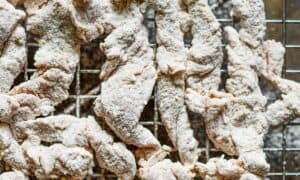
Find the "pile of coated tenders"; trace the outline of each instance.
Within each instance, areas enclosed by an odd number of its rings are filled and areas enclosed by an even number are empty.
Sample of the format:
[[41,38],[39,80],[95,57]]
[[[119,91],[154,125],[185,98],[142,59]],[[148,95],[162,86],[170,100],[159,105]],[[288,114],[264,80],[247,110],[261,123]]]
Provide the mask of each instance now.
[[[224,27],[228,78],[221,89],[221,68],[224,57],[222,46],[222,30],[206,0],[40,0],[0,0],[0,157],[5,165],[4,171],[0,176],[0,180],[47,179],[84,179],[92,174],[94,166],[98,166],[114,174],[121,180],[131,180],[135,178],[146,180],[188,180],[197,177],[209,180],[256,180],[265,179],[270,168],[263,150],[263,139],[271,126],[277,126],[300,116],[300,84],[281,78],[285,50],[281,44],[272,40],[264,41],[266,26],[263,0],[232,0],[232,15],[235,27]],[[92,107],[96,116],[104,120],[112,132],[105,131],[93,116],[78,118],[67,114],[51,115],[56,106],[68,98],[68,92],[80,59],[80,46],[100,37],[106,37],[98,46],[107,58],[101,69],[101,92]],[[199,114],[203,118],[207,135],[215,147],[232,158],[216,157],[202,163],[198,160],[201,152],[189,121],[188,111]],[[152,94],[155,86],[157,105],[161,121],[173,145],[169,147],[161,144],[151,131],[139,123],[141,115]],[[27,53],[26,38],[27,32],[33,34],[39,47],[34,56],[34,65],[37,70],[29,79],[17,85],[13,85],[15,80],[27,64]],[[145,13],[148,8],[155,9],[156,35],[157,48],[155,52],[148,41],[148,32],[143,22]],[[167,157],[171,151],[177,151],[181,161],[175,162]],[[184,39],[187,34],[193,37],[190,48],[185,46]],[[126,145],[135,146],[135,152],[128,150]],[[114,142],[117,136],[120,142]]]

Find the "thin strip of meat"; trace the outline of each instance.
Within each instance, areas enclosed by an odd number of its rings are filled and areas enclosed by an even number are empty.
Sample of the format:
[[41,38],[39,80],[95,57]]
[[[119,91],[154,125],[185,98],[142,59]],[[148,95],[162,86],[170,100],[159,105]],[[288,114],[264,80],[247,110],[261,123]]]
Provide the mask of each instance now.
[[222,45],[221,40],[221,32],[220,25],[211,10],[206,0],[195,0],[197,1],[183,0],[184,3],[192,21],[191,24],[191,33],[193,36],[192,45],[188,52],[187,64],[186,77],[186,86],[187,90],[185,93],[188,97],[190,91],[196,91],[200,94],[205,95],[210,91],[214,90],[218,90],[221,79],[221,67],[223,59]]
[[208,91],[213,90],[218,90],[221,79],[221,67],[223,59],[222,45],[221,38],[221,32],[220,25],[211,10],[206,0],[184,0],[185,5],[186,4],[188,13],[191,16],[192,22],[191,32],[193,36],[192,45],[188,52],[187,71],[187,77],[186,81],[187,83],[187,87],[204,94]]
[[294,119],[299,116],[299,109],[297,106],[299,96],[297,92],[299,88],[299,84],[295,82],[283,79],[281,77],[282,68],[284,60],[284,55],[285,51],[283,46],[279,43],[271,40],[269,40],[262,42],[265,32],[266,27],[263,21],[265,20],[264,5],[262,0],[248,1],[244,0],[233,0],[234,12],[234,16],[239,18],[241,20],[239,24],[242,29],[240,31],[240,35],[243,40],[254,48],[258,47],[257,48],[257,53],[260,54],[261,58],[257,63],[257,67],[260,68],[261,77],[266,80],[270,82],[271,86],[271,91],[275,91],[279,94],[281,99],[277,100],[269,105],[267,107],[266,117],[270,125],[276,126],[284,122],[287,122]]
[[7,93],[13,84],[15,79],[22,71],[24,67],[26,60],[26,55],[25,44],[26,36],[24,28],[18,23],[25,17],[24,11],[19,10],[15,9],[12,5],[5,0],[0,0],[0,17],[1,15],[0,24],[0,82],[1,80],[0,87],[0,93]]
[[254,47],[261,46],[262,41],[264,40],[266,27],[265,24],[265,13],[264,4],[263,0],[232,0],[233,10],[233,16],[235,19],[236,24],[237,28],[240,32],[239,31],[241,38],[245,42]]
[[229,61],[228,66],[229,79],[227,80],[226,89],[229,93],[215,92],[211,92],[209,96],[201,96],[196,92],[191,90],[187,97],[189,104],[191,110],[201,113],[205,118],[206,130],[209,137],[216,147],[221,149],[228,154],[233,155],[238,155],[245,168],[250,172],[261,176],[265,176],[269,169],[269,166],[265,159],[265,155],[263,151],[263,138],[268,129],[268,125],[265,116],[265,109],[266,99],[262,94],[258,85],[258,80],[257,73],[255,69],[257,60],[254,58],[259,58],[251,48],[241,40],[239,35],[232,27],[226,27],[225,30],[230,44],[227,47]]
[[202,113],[205,118],[206,124],[206,130],[209,137],[213,142],[216,147],[221,149],[228,154],[233,155],[238,155],[246,170],[263,177],[269,171],[269,166],[265,159],[265,155],[263,151],[263,138],[268,129],[268,124],[265,117],[265,111],[266,99],[263,95],[258,84],[258,71],[262,57],[262,43],[264,35],[265,26],[263,21],[265,20],[263,1],[259,1],[233,0],[234,10],[234,16],[239,18],[240,34],[230,27],[224,28],[230,44],[226,47],[228,55],[228,72],[229,78],[226,83],[226,91],[229,93],[215,92],[211,91],[207,96],[203,95],[199,96],[203,91],[197,92],[190,90],[187,96],[189,106],[191,110]]
[[113,30],[100,45],[101,48],[106,55],[107,60],[103,66],[100,78],[103,80],[101,86],[101,93],[95,102],[95,106],[94,110],[98,116],[102,117],[115,133],[121,139],[127,144],[131,144],[141,148],[156,149],[160,148],[160,144],[150,131],[139,124],[139,119],[144,108],[151,96],[156,78],[156,72],[153,61],[153,51],[150,47],[147,37],[147,32],[142,23],[143,16],[137,3],[132,3],[127,10],[116,12],[110,1],[106,0],[102,5],[106,13],[104,17],[105,23],[109,24]]
[[8,39],[2,51],[0,56],[0,82],[1,80],[0,89],[0,93],[7,93],[13,84],[16,77],[23,71],[25,63],[26,63],[26,53],[25,46],[26,36],[24,28],[20,25],[17,25],[16,29],[14,30],[13,30],[12,34]]
[[290,121],[295,119],[300,116],[300,107],[299,109],[300,95],[299,91],[300,89],[300,84],[294,81],[285,79],[281,77],[282,68],[284,61],[284,56],[285,50],[281,43],[273,41],[265,41],[264,44],[264,55],[265,53],[263,64],[263,68],[261,72],[263,77],[271,83],[272,89],[277,91],[279,98],[275,101],[270,104],[267,108],[266,117],[268,121],[271,126],[277,126],[283,123],[286,123]]
[[[191,165],[197,161],[199,156],[198,141],[194,138],[184,102],[185,84],[185,78],[187,55],[187,50],[184,46],[184,44],[182,28],[186,26],[187,22],[183,22],[187,19],[187,14],[184,13],[180,6],[179,2],[176,0],[168,1],[164,0],[164,1],[159,0],[154,2],[154,6],[156,7],[156,17],[157,33],[156,37],[158,46],[156,57],[159,73],[157,81],[157,96],[158,108],[162,122],[167,131],[175,149],[177,149],[182,163]],[[159,163],[167,165],[171,162],[167,160]],[[161,165],[155,165],[159,168]]]
[[41,179],[48,179],[46,178],[57,179],[65,178],[68,179],[84,179],[88,175],[92,173],[92,168],[94,165],[93,158],[93,154],[83,148],[79,147],[67,147],[61,144],[54,144],[50,146],[45,146],[41,145],[40,139],[36,136],[30,136],[22,145],[23,150],[26,155],[28,169],[36,178]]
[[231,159],[227,160],[223,158],[225,157],[221,157],[219,158],[211,158],[206,164],[198,163],[195,166],[195,170],[199,176],[200,175],[203,179],[207,180],[212,179],[219,179],[238,180],[262,180],[262,178],[248,172],[243,168],[243,163],[239,160]]
[[19,21],[25,17],[25,13],[23,11],[15,9],[13,5],[11,4],[6,0],[0,0],[0,16],[1,14],[0,23],[0,51],[2,51],[3,47],[5,44],[5,43],[14,31]]
[[1,174],[0,175],[0,180],[28,180],[28,179],[22,172],[18,171],[11,171],[9,172],[5,172]]
[[[268,130],[268,124],[265,115],[265,111],[266,99],[263,95],[258,84],[258,75],[256,62],[258,62],[261,57],[258,56],[255,51],[251,49],[251,46],[247,46],[246,42],[243,42],[238,33],[233,28],[227,27],[225,29],[229,43],[227,50],[229,63],[228,64],[228,70],[229,78],[226,83],[226,90],[239,100],[235,103],[236,107],[232,108],[231,117],[233,122],[238,129],[236,132],[233,132],[232,138],[236,146],[240,158],[243,162],[246,169],[253,173],[264,176],[269,171],[269,166],[265,159],[265,155],[263,151],[263,139]],[[231,110],[231,107],[227,108]]]
[[1,158],[5,163],[5,165],[11,169],[21,171],[16,174],[7,174],[2,178],[16,177],[21,178],[20,172],[23,172],[27,175],[34,174],[37,178],[41,179],[46,178],[57,178],[66,177],[74,179],[82,179],[91,173],[93,165],[93,155],[89,152],[82,148],[76,147],[72,147],[68,148],[60,144],[56,144],[49,147],[44,146],[40,145],[40,141],[31,137],[27,140],[20,146],[11,133],[9,126],[2,123],[0,129],[1,129],[0,144]]
[[[263,147],[263,136],[266,130],[266,124],[264,114],[260,112],[261,110],[260,106],[262,102],[250,96],[240,97],[237,98],[227,94],[221,93],[211,93],[210,97],[200,96],[195,92],[194,96],[191,91],[187,98],[191,101],[197,102],[191,108],[192,111],[199,112],[206,117],[206,130],[209,138],[214,143],[215,147],[220,149],[230,155],[238,155],[241,162],[243,162],[243,167],[248,171],[263,177],[269,171],[269,166],[265,159],[265,155],[262,149]],[[253,99],[250,102],[249,99]]]
[[166,180],[164,179],[173,180],[192,180],[194,176],[192,172],[187,168],[189,167],[184,166],[178,162],[173,162],[169,159],[165,159],[161,161],[156,163],[152,166],[148,167],[144,167],[140,169],[140,178],[143,180]]
[[164,158],[168,155],[168,154],[170,150],[169,147],[163,146],[162,149],[156,152],[148,159],[146,161],[142,160],[139,161],[139,165],[140,165],[138,177],[143,180],[162,180],[166,179],[175,180],[192,180],[195,174],[191,171],[193,167],[194,166],[189,166],[183,165],[179,162],[173,162],[169,159]]
[[93,117],[83,118],[80,119],[69,115],[60,115],[56,116],[52,116],[44,118],[39,118],[35,120],[32,120],[20,122],[17,125],[21,132],[25,134],[29,137],[33,136],[37,136],[41,141],[49,143],[56,143],[58,142],[67,147],[84,147],[85,149],[95,153],[95,156],[100,167],[104,168],[116,174],[120,179],[129,180],[134,178],[136,172],[136,168],[135,159],[132,153],[128,150],[127,150],[125,145],[121,143],[115,143],[112,137],[103,130],[98,124]]
[[19,104],[19,106],[15,112],[13,112],[13,117],[11,121],[20,121],[30,119],[42,115],[46,115],[54,110],[54,106],[66,99],[68,96],[68,90],[73,78],[74,73],[79,59],[79,47],[80,45],[76,36],[75,28],[72,24],[67,2],[63,1],[49,1],[37,7],[31,0],[27,0],[24,7],[28,8],[29,17],[27,20],[27,27],[30,32],[36,35],[40,47],[34,56],[37,72],[32,76],[30,80],[20,84],[12,89],[8,94],[14,98]]
[[[24,28],[18,22],[25,17],[25,13],[23,11],[15,9],[12,5],[5,0],[1,0],[0,3],[0,73],[0,93],[7,93],[13,84],[15,79],[22,71],[26,62],[26,55],[25,44],[26,36]],[[19,104],[15,99],[5,94],[0,94],[0,128],[1,132],[0,139],[0,149],[1,155],[0,159],[4,161],[6,166],[12,169],[16,170],[20,170],[26,173],[26,167],[27,167],[25,158],[20,146],[12,134],[10,127],[6,124],[1,122],[9,122],[13,112],[17,110]],[[0,179],[26,179],[22,172],[7,172],[0,175]]]
[[11,169],[17,170],[21,171],[26,172],[27,165],[25,157],[20,145],[18,143],[15,139],[10,130],[9,126],[3,123],[1,123],[0,126],[1,133],[0,134],[0,153],[1,151],[0,159],[2,159],[8,167],[11,167]]
[[26,172],[27,168],[27,165],[24,153],[23,152],[21,147],[15,139],[13,135],[9,126],[4,123],[0,123],[0,150],[1,154],[0,159],[2,159],[9,168],[16,170]]
[[263,99],[263,97],[258,83],[257,62],[261,61],[261,57],[257,53],[252,47],[247,45],[240,37],[240,34],[236,30],[231,27],[226,27],[225,32],[229,41],[229,45],[226,47],[228,55],[228,72],[229,78],[226,82],[226,90],[231,94],[236,97],[243,96],[249,96],[256,95]]

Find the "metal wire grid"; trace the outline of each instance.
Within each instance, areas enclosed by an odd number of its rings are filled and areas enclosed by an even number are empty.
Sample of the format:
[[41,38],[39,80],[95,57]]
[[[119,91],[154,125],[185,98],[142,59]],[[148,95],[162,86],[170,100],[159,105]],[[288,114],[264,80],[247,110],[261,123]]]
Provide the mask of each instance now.
[[[288,148],[286,142],[286,130],[291,126],[300,126],[300,122],[291,122],[282,126],[282,140],[280,148],[274,147],[264,148],[264,150],[267,154],[270,152],[281,152],[281,171],[275,172],[270,172],[268,176],[271,180],[276,179],[280,179],[284,180],[289,179],[293,180],[300,179],[300,172],[288,172],[286,168],[286,155],[289,153],[300,153],[300,147],[294,148]],[[82,75],[96,75],[100,73],[102,69],[84,69],[78,64],[76,71],[74,83],[75,85],[75,93],[70,95],[69,99],[75,100],[75,114],[77,117],[81,117],[81,102],[88,100],[93,101],[98,95],[93,95],[83,94],[81,91],[81,86],[86,83],[81,81]],[[292,19],[294,20],[287,19],[287,0],[281,0],[282,12],[282,19],[267,19],[266,22],[268,24],[280,24],[282,29],[281,37],[283,45],[288,49],[293,48],[300,48],[300,44],[287,44],[287,24],[300,24],[300,19]],[[152,106],[147,108],[152,109],[153,117],[152,119],[141,119],[141,123],[152,130],[155,136],[159,138],[159,129],[163,128],[161,123],[160,123],[158,111],[156,104],[155,90],[153,96],[150,101],[153,101]],[[145,18],[145,23],[148,28],[151,45],[155,52],[156,49],[155,38],[155,21],[154,17],[155,15],[153,11],[150,11]],[[214,154],[219,151],[214,148],[206,137],[198,139],[202,145],[202,149],[204,153],[206,160],[214,156]],[[100,171],[95,173],[88,179],[114,179],[117,178],[113,175],[108,173],[103,170],[98,170]],[[288,59],[286,59],[283,71],[283,76],[285,77],[290,74],[300,74],[300,69],[287,69],[287,63]],[[36,69],[28,66],[26,66],[24,73],[24,79],[25,81],[29,79],[30,74],[36,71]],[[227,18],[219,18],[218,21],[222,24],[228,24],[232,23],[232,20]],[[27,44],[27,48],[38,48],[38,45],[28,40]],[[202,126],[200,127],[203,128],[203,123],[201,126],[201,122],[192,121],[192,127]],[[166,139],[160,139],[161,143],[165,143]],[[33,59],[28,59],[28,62],[33,61]],[[272,0],[265,0],[270,1]]]

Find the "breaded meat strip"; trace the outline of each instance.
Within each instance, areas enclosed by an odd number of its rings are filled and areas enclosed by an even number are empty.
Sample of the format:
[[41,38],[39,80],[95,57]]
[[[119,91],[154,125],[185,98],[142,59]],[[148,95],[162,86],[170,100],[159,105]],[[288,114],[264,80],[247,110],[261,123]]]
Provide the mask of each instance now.
[[94,110],[98,116],[102,117],[119,138],[125,143],[133,145],[143,149],[151,149],[155,150],[160,148],[160,144],[151,132],[139,123],[139,119],[144,108],[151,96],[156,79],[156,72],[153,60],[154,56],[152,48],[149,45],[147,32],[143,24],[143,15],[140,11],[140,7],[137,3],[133,3],[125,10],[119,11],[110,0],[101,1],[101,6],[105,11],[102,18],[107,25],[111,30],[103,43],[100,44],[100,47],[105,54],[107,59],[103,66],[100,77],[102,80],[101,89],[101,93],[96,100]]
[[10,172],[5,172],[1,174],[0,175],[0,180],[28,180],[28,179],[22,172],[18,171],[8,171]]
[[191,110],[201,113],[205,118],[206,130],[209,137],[216,147],[231,155],[237,155],[243,163],[245,168],[250,172],[263,177],[269,171],[269,166],[265,159],[265,155],[263,151],[263,138],[268,129],[268,124],[265,115],[266,98],[262,94],[258,82],[258,77],[256,69],[257,56],[256,52],[244,42],[240,38],[239,34],[232,27],[226,27],[225,29],[229,43],[227,47],[228,57],[228,70],[229,78],[226,83],[226,89],[228,93],[216,92],[212,92],[207,96],[202,96],[198,93],[191,90],[187,97],[188,103]]
[[41,142],[38,136],[31,136],[22,144],[22,148],[26,156],[28,171],[38,179],[45,179],[49,178],[54,179],[62,179],[60,178],[69,179],[84,179],[88,175],[92,173],[92,169],[94,165],[93,154],[81,147],[67,147],[61,144],[55,144],[48,146],[41,145]]
[[187,10],[192,20],[191,29],[191,33],[193,36],[192,45],[188,52],[187,71],[187,88],[200,92],[204,95],[207,91],[214,90],[218,90],[221,79],[221,67],[223,60],[222,43],[221,39],[222,37],[221,32],[220,25],[216,18],[212,12],[206,0],[183,0],[187,7]]
[[[181,9],[179,1],[175,0],[159,0],[152,2],[156,10],[156,19],[157,31],[156,38],[158,46],[156,57],[159,72],[157,82],[157,100],[158,108],[162,122],[167,131],[170,138],[175,149],[178,150],[181,161],[184,164],[193,164],[198,160],[199,154],[198,143],[193,134],[193,130],[191,129],[184,100],[185,90],[185,78],[187,59],[187,50],[184,46],[184,35],[183,33],[184,27],[188,26],[188,15]],[[169,164],[166,161],[162,164]]]
[[[44,118],[38,118],[38,119],[20,122],[17,125],[21,132],[27,135],[27,137],[36,136],[43,142],[52,143],[59,143],[67,147],[82,147],[89,151],[94,153],[100,167],[104,168],[116,174],[120,178],[118,179],[130,180],[134,178],[136,171],[135,159],[132,153],[128,150],[127,150],[125,145],[121,143],[115,143],[112,137],[101,128],[93,117],[83,118],[77,118],[70,115],[59,115],[57,116],[52,116]],[[50,151],[49,149],[45,149],[45,151]]]

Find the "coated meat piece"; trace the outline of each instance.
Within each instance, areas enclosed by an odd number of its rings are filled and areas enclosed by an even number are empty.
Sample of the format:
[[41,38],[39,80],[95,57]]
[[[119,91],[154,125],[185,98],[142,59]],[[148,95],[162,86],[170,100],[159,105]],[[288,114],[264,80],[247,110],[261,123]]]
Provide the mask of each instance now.
[[195,175],[192,171],[194,165],[191,166],[183,165],[179,162],[173,162],[169,159],[164,158],[168,155],[168,154],[170,150],[168,146],[163,146],[161,150],[155,152],[147,161],[141,160],[139,162],[140,167],[139,169],[139,173],[138,175],[140,179],[147,180],[162,180],[166,179],[175,180],[191,180],[193,179]]
[[22,144],[22,148],[26,155],[28,170],[34,174],[36,178],[41,179],[48,179],[46,178],[57,179],[65,178],[68,179],[84,179],[87,175],[92,173],[93,161],[93,157],[92,153],[88,151],[83,148],[77,147],[67,147],[61,144],[54,144],[50,146],[45,146],[41,145],[38,136],[31,136]]
[[244,41],[255,47],[259,46],[264,39],[265,35],[266,26],[264,21],[266,20],[265,13],[264,4],[263,0],[232,0],[232,4],[233,8],[232,10],[233,16],[235,19],[238,30],[240,31],[241,37]]
[[72,25],[67,5],[65,1],[48,1],[37,8],[32,1],[29,0],[25,2],[25,7],[29,9],[27,12],[30,16],[27,20],[27,28],[31,33],[35,34],[40,47],[37,51],[34,57],[37,71],[31,78],[29,81],[24,82],[19,85],[14,87],[8,94],[16,100],[19,104],[19,106],[15,112],[13,112],[11,121],[21,121],[34,118],[41,115],[45,116],[54,110],[54,106],[66,99],[68,96],[68,90],[73,78],[73,73],[75,72],[76,66],[79,60],[79,46],[78,39],[75,35],[75,27]]
[[143,180],[166,180],[164,179],[173,180],[192,180],[193,178],[193,173],[186,167],[182,165],[178,162],[173,162],[169,159],[165,159],[157,163],[150,167],[145,167],[141,170],[140,174],[140,178]]
[[1,174],[0,175],[0,180],[28,180],[28,179],[22,172],[18,171],[11,171],[9,172],[5,172]]
[[[192,111],[199,112],[205,117],[206,130],[209,138],[214,143],[215,147],[220,149],[230,155],[235,155],[239,156],[239,160],[243,162],[245,168],[252,173],[262,176],[266,175],[269,169],[269,165],[267,164],[263,150],[263,137],[268,126],[264,115],[261,111],[265,108],[260,106],[264,101],[256,97],[247,96],[241,97],[234,97],[231,95],[218,92],[212,93],[209,97],[205,96],[199,96],[199,94],[195,92],[189,92],[188,101],[190,101],[189,106]],[[194,102],[193,106],[191,102]]]
[[[157,12],[156,15],[157,35],[156,36],[158,47],[156,55],[156,59],[158,64],[158,69],[159,73],[157,81],[157,91],[156,93],[158,108],[162,122],[166,129],[175,149],[177,149],[182,163],[187,164],[193,164],[198,160],[199,152],[197,140],[193,137],[193,130],[191,129],[184,101],[185,87],[185,77],[187,57],[187,50],[184,46],[184,44],[182,28],[188,25],[188,16],[181,8],[179,2],[175,0],[169,1],[160,1],[162,0],[153,2]],[[161,162],[161,164],[168,164],[171,162]],[[159,168],[161,165],[157,165]]]
[[[142,23],[143,16],[137,3],[132,3],[128,10],[124,11],[116,11],[109,0],[104,1],[106,16],[103,18],[105,23],[109,24],[112,28],[111,32],[105,39],[104,43],[100,43],[100,47],[108,58],[103,66],[100,76],[102,80],[101,89],[101,93],[96,100],[94,110],[98,116],[102,117],[120,139],[127,144],[131,144],[144,149],[146,148],[155,150],[160,148],[160,144],[151,132],[139,123],[140,116],[144,108],[151,96],[156,79],[156,72],[153,61],[154,56],[152,48],[149,45],[147,32]],[[107,21],[113,19],[112,21]]]
[[267,108],[266,117],[270,125],[275,126],[288,122],[295,119],[300,116],[300,107],[299,109],[300,96],[299,92],[300,84],[294,81],[285,79],[281,77],[282,68],[284,61],[284,56],[285,50],[281,44],[274,41],[265,41],[264,44],[264,55],[263,68],[261,72],[263,77],[271,83],[272,89],[277,91],[279,98],[270,104]]
[[221,79],[221,66],[223,61],[223,57],[221,37],[221,32],[220,25],[216,18],[212,12],[206,0],[183,0],[187,7],[187,10],[192,20],[191,29],[191,33],[193,36],[192,45],[188,52],[187,71],[187,77],[186,81],[187,83],[187,87],[204,94],[208,91],[213,90],[218,90]]
[[[67,147],[82,147],[86,149],[91,152],[94,152],[97,160],[100,166],[114,173],[121,179],[133,179],[136,172],[136,168],[135,159],[132,153],[126,149],[125,145],[121,143],[115,143],[112,137],[103,130],[98,124],[93,117],[83,118],[80,119],[69,115],[60,115],[56,116],[52,116],[44,118],[39,118],[35,120],[32,120],[20,122],[17,125],[21,132],[25,134],[29,137],[33,136],[37,136],[41,141],[49,143],[54,143],[58,142]],[[46,151],[50,151],[50,149],[41,148]]]
[[243,163],[239,160],[231,159],[227,160],[223,158],[225,157],[221,157],[219,158],[211,158],[206,164],[198,163],[195,166],[195,170],[203,179],[208,180],[214,179],[235,180],[262,180],[264,179],[256,175],[252,174],[248,172],[243,168]]
[[[13,135],[9,126],[4,123],[0,123],[0,132],[1,130],[0,137],[0,159],[4,161],[6,165],[15,170],[26,172],[27,166],[25,156],[21,147],[15,139]],[[4,176],[2,177],[11,176],[19,176],[20,173],[11,173]]]
[[255,53],[248,45],[241,40],[239,35],[232,27],[226,27],[225,29],[229,43],[227,47],[229,64],[228,62],[228,70],[229,78],[226,83],[226,89],[229,93],[217,92],[212,92],[207,96],[199,96],[200,93],[190,90],[187,97],[188,102],[190,109],[201,113],[205,118],[206,130],[209,137],[213,142],[216,147],[221,149],[228,154],[233,155],[238,155],[240,160],[243,162],[245,168],[250,172],[261,176],[265,176],[269,169],[269,166],[265,159],[265,155],[263,151],[263,138],[268,129],[268,124],[265,115],[266,98],[262,94],[258,85],[258,76],[255,68],[258,56]]
[[0,93],[7,93],[12,86],[16,78],[23,70],[26,63],[26,53],[25,44],[26,36],[24,28],[20,25],[17,25],[17,26],[13,31],[11,35],[8,39],[0,53],[0,79],[1,83],[0,84]]
[[0,16],[1,14],[0,23],[0,50],[2,50],[5,43],[14,31],[14,30],[17,26],[18,22],[23,18],[25,17],[25,13],[23,11],[15,9],[13,5],[11,4],[6,0],[0,0]]
[[26,60],[26,55],[25,44],[26,36],[24,28],[20,24],[19,26],[19,22],[25,17],[25,13],[23,11],[15,9],[12,5],[5,0],[0,0],[0,17],[1,15],[0,24],[0,82],[1,80],[0,87],[0,93],[7,93],[13,84],[15,79],[22,71],[24,67]]
[[264,22],[265,18],[263,1],[233,0],[233,16],[238,19],[239,34],[235,29],[226,26],[225,31],[229,44],[226,48],[228,56],[228,73],[229,77],[226,82],[225,89],[227,93],[223,92],[217,92],[216,89],[212,89],[205,95],[202,90],[187,89],[187,103],[192,111],[200,112],[205,120],[207,134],[216,147],[231,155],[239,155],[239,160],[243,163],[243,167],[248,171],[259,176],[264,177],[269,170],[269,166],[265,159],[265,155],[263,151],[263,137],[267,132],[269,127],[265,113],[265,108],[267,100],[262,93],[259,84],[259,70],[263,65],[263,40],[265,32],[265,26]]

